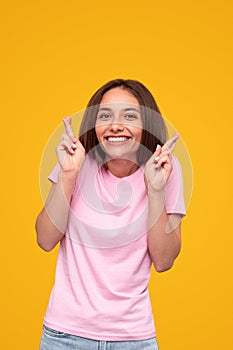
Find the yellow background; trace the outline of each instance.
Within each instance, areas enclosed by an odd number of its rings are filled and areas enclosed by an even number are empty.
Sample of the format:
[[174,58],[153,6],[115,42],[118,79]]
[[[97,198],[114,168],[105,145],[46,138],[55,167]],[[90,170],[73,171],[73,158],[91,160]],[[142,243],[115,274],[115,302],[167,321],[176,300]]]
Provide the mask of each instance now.
[[164,115],[179,131],[189,151],[194,171],[194,190],[188,214],[183,223],[183,249],[172,270],[162,274],[153,273],[150,288],[159,342],[161,350],[228,349],[233,348],[232,331],[232,267],[232,251],[233,241],[231,205],[232,201],[232,78],[232,41],[233,33],[232,24],[233,6],[231,1],[171,1],[105,1],[22,1],[2,2],[1,12],[1,168],[1,349],[38,349],[42,323],[54,277],[57,249],[48,254],[39,249],[35,242],[34,222],[42,203],[39,186],[40,161],[45,144],[64,116],[72,114],[84,108],[91,94],[106,81],[118,77],[139,79],[152,91]]

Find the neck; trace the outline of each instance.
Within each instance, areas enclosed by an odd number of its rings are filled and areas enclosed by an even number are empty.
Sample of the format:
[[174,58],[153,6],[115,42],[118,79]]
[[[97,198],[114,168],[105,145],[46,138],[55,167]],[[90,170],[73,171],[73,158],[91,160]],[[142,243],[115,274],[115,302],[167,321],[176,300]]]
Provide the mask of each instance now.
[[134,173],[138,170],[139,166],[137,163],[127,159],[110,159],[112,160],[108,160],[106,164],[106,168],[115,176],[120,178],[132,175]]

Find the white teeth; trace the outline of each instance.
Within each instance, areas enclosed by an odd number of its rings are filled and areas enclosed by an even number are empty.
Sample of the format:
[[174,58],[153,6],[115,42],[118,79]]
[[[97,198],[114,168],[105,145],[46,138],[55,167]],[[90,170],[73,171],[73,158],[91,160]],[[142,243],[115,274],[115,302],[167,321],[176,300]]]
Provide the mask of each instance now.
[[126,137],[108,137],[108,141],[111,142],[123,142],[128,140],[128,138]]

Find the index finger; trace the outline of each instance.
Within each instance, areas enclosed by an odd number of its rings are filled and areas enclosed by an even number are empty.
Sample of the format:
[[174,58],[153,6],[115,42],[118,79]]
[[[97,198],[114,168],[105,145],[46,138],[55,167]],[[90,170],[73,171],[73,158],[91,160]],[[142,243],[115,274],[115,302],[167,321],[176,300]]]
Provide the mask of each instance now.
[[64,124],[65,130],[67,134],[73,142],[77,140],[77,139],[72,128],[71,123],[71,118],[68,116],[62,119]]
[[164,148],[169,150],[170,153],[172,153],[175,147],[176,142],[180,137],[180,136],[178,132],[176,133],[163,145],[162,149],[164,149]]

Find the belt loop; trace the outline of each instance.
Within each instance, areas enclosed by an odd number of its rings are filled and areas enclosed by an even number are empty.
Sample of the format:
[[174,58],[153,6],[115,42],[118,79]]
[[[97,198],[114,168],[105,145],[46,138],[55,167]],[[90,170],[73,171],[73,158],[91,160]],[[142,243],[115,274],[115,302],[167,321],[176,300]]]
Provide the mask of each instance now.
[[106,346],[107,342],[105,341],[99,341],[99,345],[98,350],[105,350],[108,348]]

